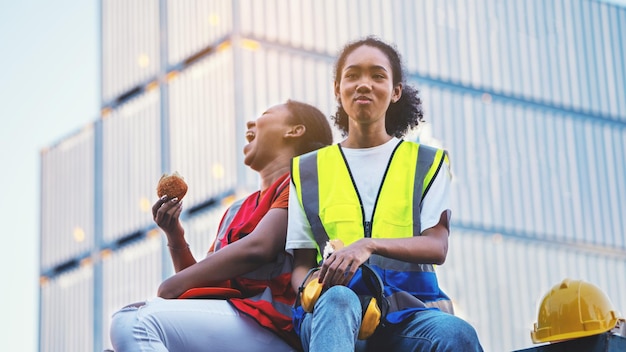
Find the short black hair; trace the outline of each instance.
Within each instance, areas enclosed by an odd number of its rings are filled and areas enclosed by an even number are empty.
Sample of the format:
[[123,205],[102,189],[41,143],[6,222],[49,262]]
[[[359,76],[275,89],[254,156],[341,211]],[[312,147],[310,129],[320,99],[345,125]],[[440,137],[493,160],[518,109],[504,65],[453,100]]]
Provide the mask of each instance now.
[[331,128],[327,118],[319,109],[309,104],[289,99],[285,104],[291,115],[294,122],[305,125],[306,130],[302,142],[297,145],[297,156],[320,148],[332,144],[333,138]]

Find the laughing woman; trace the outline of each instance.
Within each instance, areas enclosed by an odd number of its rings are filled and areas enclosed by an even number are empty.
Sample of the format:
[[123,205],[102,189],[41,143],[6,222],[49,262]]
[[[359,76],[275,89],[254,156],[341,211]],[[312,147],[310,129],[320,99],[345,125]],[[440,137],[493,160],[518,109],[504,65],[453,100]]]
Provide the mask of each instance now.
[[[167,236],[169,250],[176,273],[161,284],[158,290],[158,298],[124,307],[113,316],[110,332],[112,344],[117,352],[132,351],[290,351],[299,349],[299,341],[292,331],[291,308],[295,295],[290,284],[292,257],[285,252],[290,161],[292,157],[332,144],[332,133],[326,117],[314,106],[290,100],[285,103],[271,107],[255,120],[247,123],[245,154],[244,163],[260,175],[260,190],[233,204],[224,215],[220,224],[215,242],[205,259],[196,261],[189,249],[179,217],[183,205],[178,199],[164,196],[153,205],[153,219]],[[212,286],[225,281],[241,292],[240,296],[227,299],[175,299],[191,289]]]

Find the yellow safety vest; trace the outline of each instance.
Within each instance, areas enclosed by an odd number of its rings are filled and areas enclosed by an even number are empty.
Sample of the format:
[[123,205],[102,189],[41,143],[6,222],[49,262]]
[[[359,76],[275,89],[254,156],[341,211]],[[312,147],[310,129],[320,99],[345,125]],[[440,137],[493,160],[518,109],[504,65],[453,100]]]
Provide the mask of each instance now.
[[[340,239],[348,245],[364,237],[381,238],[403,238],[421,235],[420,213],[423,199],[442,165],[449,162],[446,151],[412,142],[400,141],[394,150],[387,166],[374,207],[372,219],[365,219],[359,195],[340,146],[335,144],[295,158],[292,162],[292,178],[300,204],[304,210],[313,232],[318,250],[317,262],[321,262],[325,244],[330,239]],[[392,296],[391,303],[391,310],[407,307],[405,293],[409,292],[421,301],[408,305],[413,307],[436,306],[451,313],[453,309],[448,297],[439,290],[433,266],[429,264],[412,264],[372,254],[368,262],[381,272],[385,285],[392,287],[391,291],[405,291],[398,299],[396,308]]]

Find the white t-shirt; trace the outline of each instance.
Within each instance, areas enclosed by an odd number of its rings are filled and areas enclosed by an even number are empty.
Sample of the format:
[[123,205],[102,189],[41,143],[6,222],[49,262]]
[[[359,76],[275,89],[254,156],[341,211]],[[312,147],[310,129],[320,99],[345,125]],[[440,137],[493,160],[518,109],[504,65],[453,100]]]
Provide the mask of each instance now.
[[[370,148],[353,149],[341,147],[347,161],[363,204],[365,215],[367,219],[371,220],[375,200],[390,157],[394,149],[399,142],[398,138],[394,138],[382,145]],[[450,182],[451,178],[448,164],[444,163],[437,175],[424,199],[420,215],[421,227],[421,232],[436,225],[439,221],[442,212],[450,209]],[[288,229],[286,241],[286,248],[290,253],[294,249],[315,249],[316,245],[312,231],[304,210],[300,205],[295,188],[291,182],[289,196],[288,219]]]

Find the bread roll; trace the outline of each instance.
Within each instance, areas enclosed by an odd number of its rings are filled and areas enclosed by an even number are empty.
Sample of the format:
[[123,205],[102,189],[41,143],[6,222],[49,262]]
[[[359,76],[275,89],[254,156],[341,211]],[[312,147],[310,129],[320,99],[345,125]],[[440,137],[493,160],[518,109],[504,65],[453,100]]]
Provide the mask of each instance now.
[[334,240],[327,241],[323,254],[323,259],[327,259],[334,251],[342,249],[344,247],[344,243],[339,239],[332,239]]
[[164,173],[160,179],[157,186],[157,194],[159,198],[165,195],[171,198],[178,198],[179,202],[184,197],[187,192],[188,187],[182,176],[176,172],[170,175]]

